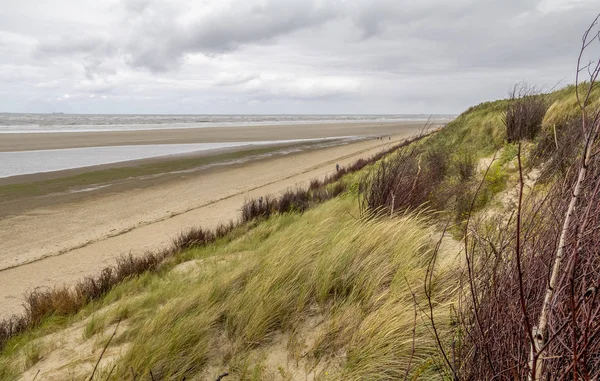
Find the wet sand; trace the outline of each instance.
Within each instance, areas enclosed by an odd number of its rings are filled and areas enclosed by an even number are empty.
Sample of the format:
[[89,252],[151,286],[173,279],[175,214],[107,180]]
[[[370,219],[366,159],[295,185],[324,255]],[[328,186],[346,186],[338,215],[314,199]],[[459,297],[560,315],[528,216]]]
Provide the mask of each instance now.
[[[0,318],[21,311],[21,298],[26,291],[38,286],[52,286],[72,283],[85,276],[95,274],[104,267],[113,264],[116,258],[124,254],[139,255],[146,251],[164,248],[178,233],[192,226],[214,227],[219,223],[238,218],[239,210],[245,199],[267,194],[276,194],[288,188],[306,184],[310,179],[322,177],[333,172],[336,163],[343,165],[371,156],[381,150],[418,133],[423,125],[415,124],[409,126],[396,126],[393,132],[389,125],[375,135],[393,135],[390,141],[372,139],[340,146],[325,148],[210,169],[193,175],[181,175],[156,183],[131,182],[126,188],[100,190],[82,198],[35,206],[32,200],[21,200],[34,206],[0,220]],[[334,136],[339,132],[335,131],[320,131],[324,135]],[[39,140],[36,144],[53,144],[58,142]],[[75,144],[71,140],[65,139],[63,144]],[[101,144],[105,144],[113,138],[106,137]],[[371,127],[366,126],[366,131],[372,133]],[[300,138],[286,135],[285,139]],[[256,138],[265,141],[265,135]],[[33,140],[26,144],[32,148]],[[315,135],[318,129],[310,128]],[[239,140],[248,138],[234,137]]]
[[424,122],[398,122],[360,123],[329,123],[257,126],[243,127],[216,127],[135,131],[59,133],[46,133],[0,134],[0,152],[8,152],[32,150],[124,145],[201,143],[224,142],[257,141],[302,139],[328,138],[339,136],[394,135],[404,130],[422,127]]

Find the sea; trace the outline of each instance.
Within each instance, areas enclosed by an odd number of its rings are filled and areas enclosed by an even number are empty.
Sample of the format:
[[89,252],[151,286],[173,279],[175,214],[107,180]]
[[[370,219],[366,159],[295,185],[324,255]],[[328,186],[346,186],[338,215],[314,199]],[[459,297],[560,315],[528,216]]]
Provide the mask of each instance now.
[[[405,122],[434,120],[439,124],[453,119],[455,115],[435,115],[415,114],[393,115],[161,115],[115,115],[51,114],[30,114],[0,113],[0,141],[3,134],[43,133],[133,131],[217,127],[280,125],[284,128],[288,125],[323,123]],[[308,142],[326,144],[341,144],[361,138],[353,136],[340,136],[324,139],[275,140],[254,142],[236,142],[181,144],[126,145],[118,146],[74,148],[9,152],[0,152],[0,178],[6,178],[15,176],[88,167],[165,156],[195,153],[212,150],[245,146],[268,145],[279,145]]]
[[59,113],[51,114],[30,114],[0,113],[0,133],[89,132],[143,130],[241,126],[288,125],[319,123],[385,122],[426,121],[430,118],[439,122],[449,121],[453,119],[455,115],[442,114],[438,115],[426,114],[373,115],[226,115],[105,115],[63,114]]

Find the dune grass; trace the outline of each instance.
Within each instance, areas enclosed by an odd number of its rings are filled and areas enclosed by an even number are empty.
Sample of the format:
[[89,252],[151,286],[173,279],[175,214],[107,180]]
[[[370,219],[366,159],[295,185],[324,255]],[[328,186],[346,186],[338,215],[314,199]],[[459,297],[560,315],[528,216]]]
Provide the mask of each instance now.
[[313,206],[335,197],[346,190],[356,191],[355,183],[362,170],[369,167],[391,152],[424,138],[424,136],[417,136],[378,153],[367,159],[360,159],[348,166],[339,168],[337,172],[322,180],[314,179],[308,189],[298,188],[294,191],[288,190],[278,197],[266,196],[263,202],[256,200],[249,200],[242,207],[241,219],[217,226],[214,230],[207,230],[200,227],[192,227],[174,239],[171,246],[157,252],[150,252],[138,257],[126,256],[118,259],[115,265],[103,269],[98,275],[84,278],[71,287],[67,286],[50,288],[34,289],[26,294],[24,303],[25,314],[15,315],[0,321],[0,350],[12,338],[41,324],[50,317],[73,315],[91,302],[101,298],[116,285],[128,278],[159,270],[165,261],[179,255],[182,251],[195,247],[208,245],[221,238],[244,232],[257,224],[259,219],[264,219],[275,213],[302,212]]
[[[131,344],[130,349],[118,362],[111,379],[131,378],[132,371],[141,377],[152,373],[157,380],[217,376],[209,373],[212,368],[229,370],[232,379],[268,379],[276,376],[277,370],[265,365],[262,360],[269,353],[274,337],[285,332],[298,339],[287,341],[287,356],[292,360],[303,358],[310,368],[320,363],[328,364],[320,368],[319,379],[399,379],[412,362],[410,373],[440,377],[435,344],[427,326],[419,319],[416,324],[416,352],[411,357],[414,302],[425,305],[424,295],[421,287],[432,252],[433,243],[424,217],[412,216],[367,221],[356,218],[358,211],[353,196],[348,195],[328,202],[303,214],[290,213],[271,217],[246,234],[222,239],[203,248],[189,249],[170,262],[156,275],[143,275],[120,284],[103,299],[80,312],[79,319],[94,314],[81,334],[92,341],[94,334],[119,320],[128,322],[114,345]],[[445,281],[451,276],[447,259],[435,283],[436,313],[446,333],[450,323],[447,305],[453,301],[454,282]],[[319,322],[310,343],[301,341],[305,322],[315,316]],[[17,352],[0,357],[0,365],[24,355],[22,341]],[[177,262],[188,261],[177,268]]]
[[[137,304],[146,304],[145,298],[151,298],[162,307],[150,320],[137,327],[130,352],[119,361],[117,375],[127,376],[133,367],[136,374],[153,374],[161,379],[179,378],[201,373],[204,367],[214,361],[224,369],[238,362],[243,362],[253,349],[264,348],[268,351],[270,341],[277,332],[293,332],[311,315],[323,316],[322,330],[313,347],[306,349],[307,356],[317,363],[340,351],[346,352],[346,361],[342,361],[336,375],[330,374],[333,379],[398,379],[405,369],[410,358],[412,319],[414,304],[409,288],[419,289],[433,247],[424,222],[416,217],[365,222],[351,216],[357,212],[350,198],[331,201],[301,216],[291,214],[278,216],[261,224],[246,236],[224,245],[193,250],[186,255],[201,260],[197,272],[190,277],[169,274],[151,289],[161,290],[159,296],[154,292],[147,293],[137,300]],[[419,348],[414,360],[419,366],[436,354],[433,341],[427,341],[423,325],[419,324]],[[450,301],[452,289],[439,289],[436,295],[441,303]],[[423,294],[417,291],[417,300],[423,304]],[[260,362],[253,360],[254,366],[260,368]],[[137,312],[141,308],[128,308]]]
[[[101,334],[119,322],[124,322],[111,347],[128,346],[123,357],[99,370],[97,380],[109,377],[113,379],[145,379],[152,373],[153,379],[214,379],[226,370],[234,380],[256,380],[303,379],[307,373],[320,380],[392,380],[450,378],[449,367],[444,365],[430,325],[426,294],[423,286],[436,241],[431,226],[454,215],[459,228],[465,216],[461,211],[485,211],[493,198],[515,180],[516,144],[508,144],[502,119],[508,100],[483,103],[468,110],[439,133],[414,143],[414,165],[410,166],[408,188],[415,188],[416,178],[423,174],[440,179],[424,183],[420,201],[442,212],[433,216],[406,212],[406,207],[394,208],[394,217],[362,218],[357,199],[364,173],[396,160],[406,159],[401,152],[387,156],[381,162],[357,164],[357,171],[325,182],[314,181],[308,189],[289,193],[271,204],[248,201],[246,225],[224,229],[223,234],[207,239],[206,233],[200,230],[179,242],[177,254],[169,257],[152,272],[144,272],[125,279],[100,298],[90,302],[75,316],[46,316],[40,326],[11,339],[0,356],[0,378],[8,379],[44,361],[46,346],[32,351],[32,345],[45,335],[84,319],[81,336],[97,347],[107,342]],[[451,312],[457,308],[457,290],[460,286],[459,264],[455,263],[456,248],[441,252],[431,284],[433,313],[443,347],[450,349],[461,335]],[[539,136],[521,141],[525,157],[546,137],[544,128]],[[492,163],[484,180],[477,161],[496,154],[496,161]],[[568,101],[569,89],[544,96],[553,102]],[[547,116],[561,107],[555,105],[548,110]],[[473,206],[471,201],[482,183]],[[298,367],[304,374],[298,378]]]

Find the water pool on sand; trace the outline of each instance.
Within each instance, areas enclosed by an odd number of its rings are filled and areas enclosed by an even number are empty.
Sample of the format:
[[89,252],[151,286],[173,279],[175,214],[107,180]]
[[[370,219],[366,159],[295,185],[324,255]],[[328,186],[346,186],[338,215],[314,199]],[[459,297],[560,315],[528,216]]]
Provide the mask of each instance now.
[[0,178],[22,175],[71,169],[107,164],[165,156],[187,154],[229,148],[274,145],[338,139],[343,140],[350,140],[355,137],[337,137],[326,139],[305,139],[243,142],[176,144],[134,145],[93,147],[9,152],[0,152]]

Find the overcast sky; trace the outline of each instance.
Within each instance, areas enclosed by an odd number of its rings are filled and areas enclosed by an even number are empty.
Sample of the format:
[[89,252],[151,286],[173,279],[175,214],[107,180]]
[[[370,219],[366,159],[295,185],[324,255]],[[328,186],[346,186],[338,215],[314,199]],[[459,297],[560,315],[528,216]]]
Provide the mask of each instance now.
[[159,1],[155,0],[0,0],[0,112],[158,113],[458,113],[471,105],[505,96],[510,86],[521,80],[544,87],[572,83],[581,36],[600,9],[599,0],[213,0]]

